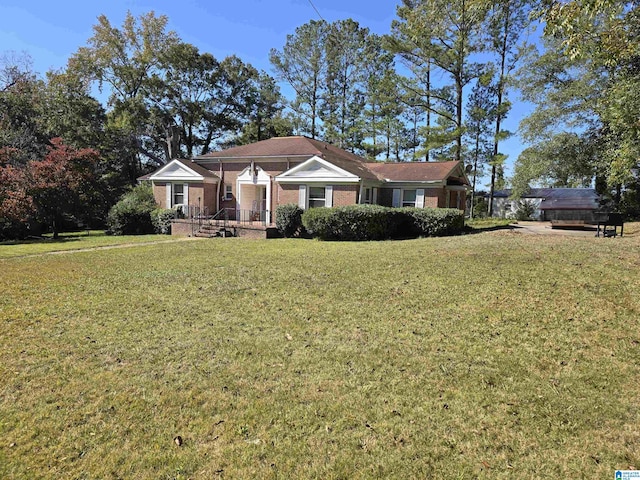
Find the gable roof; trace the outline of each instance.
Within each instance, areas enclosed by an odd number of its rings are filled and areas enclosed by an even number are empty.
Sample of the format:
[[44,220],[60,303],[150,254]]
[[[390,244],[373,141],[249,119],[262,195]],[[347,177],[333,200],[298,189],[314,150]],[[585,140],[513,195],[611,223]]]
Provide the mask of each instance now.
[[[393,182],[433,182],[444,181],[450,177],[459,166],[463,165],[458,161],[448,161],[444,162],[408,162],[386,163],[367,163],[368,168],[378,175],[381,180]],[[464,179],[464,173],[461,171],[462,179],[462,184],[465,184]]]
[[458,185],[470,185],[460,162],[456,161],[438,162],[384,162],[368,161],[357,155],[325,142],[302,136],[291,136],[287,137],[276,137],[250,144],[238,146],[196,157],[192,160],[180,159],[173,160],[153,173],[138,180],[167,180],[173,175],[171,169],[186,168],[190,175],[194,177],[219,179],[217,175],[205,167],[216,160],[246,160],[271,158],[276,159],[285,159],[296,158],[303,163],[278,176],[281,181],[292,181],[297,176],[322,178],[319,173],[325,173],[334,180],[341,176],[343,181],[366,180],[370,182],[421,183],[429,182],[438,183],[448,183]]
[[307,159],[317,156],[352,174],[364,179],[377,180],[377,176],[367,168],[368,163],[362,157],[334,146],[328,143],[302,136],[290,136],[288,137],[276,137],[250,144],[230,148],[222,151],[210,153],[196,158],[196,160],[216,159],[261,158],[269,157],[278,158],[303,157]]
[[319,182],[327,182],[350,183],[358,182],[361,178],[356,174],[352,173],[336,165],[335,162],[330,162],[318,156],[314,156],[282,173],[276,177],[276,181],[287,183],[298,183],[302,181]]
[[217,175],[211,171],[193,161],[185,159],[173,159],[157,170],[149,174],[139,177],[137,181],[152,180],[172,180],[193,179],[202,180],[207,178],[216,179],[220,179]]

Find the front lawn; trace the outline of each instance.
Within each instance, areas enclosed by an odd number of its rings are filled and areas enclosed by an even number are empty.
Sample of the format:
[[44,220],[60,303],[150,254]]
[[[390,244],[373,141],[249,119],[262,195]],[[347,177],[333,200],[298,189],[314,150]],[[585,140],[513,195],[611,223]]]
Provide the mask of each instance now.
[[470,235],[391,242],[348,243],[293,240],[214,239],[55,255],[0,259],[0,438],[0,477],[18,479],[57,478],[117,479],[276,478],[613,478],[615,469],[640,468],[640,294],[640,229],[630,224],[623,239],[529,236],[507,230]]
[[166,235],[133,235],[119,236],[107,235],[102,231],[83,231],[79,232],[61,233],[58,239],[54,239],[49,235],[38,238],[20,241],[6,241],[0,242],[0,259],[30,255],[46,254],[46,253],[112,246],[117,246],[127,244],[148,243],[162,241],[167,241],[176,240]]

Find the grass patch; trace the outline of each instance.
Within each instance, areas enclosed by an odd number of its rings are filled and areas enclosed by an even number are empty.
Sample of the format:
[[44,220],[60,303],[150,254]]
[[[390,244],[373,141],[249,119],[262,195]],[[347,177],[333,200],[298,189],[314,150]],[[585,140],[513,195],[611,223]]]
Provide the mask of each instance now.
[[512,219],[497,218],[493,217],[483,218],[465,219],[465,226],[474,230],[479,230],[494,229],[498,227],[505,227],[511,224],[517,223],[518,222]]
[[65,251],[129,244],[145,243],[172,240],[166,235],[137,235],[115,236],[106,235],[103,231],[85,231],[81,232],[61,233],[58,239],[54,240],[50,234],[46,235],[41,238],[19,241],[8,241],[0,242],[0,259]]
[[[633,225],[622,239],[531,236],[508,231],[397,242],[338,243],[297,240],[248,241],[229,239],[149,245],[144,248],[103,250],[66,255],[0,259],[0,319],[0,476],[4,478],[393,478],[611,478],[616,468],[640,468],[639,443],[640,353],[639,238]],[[172,440],[177,434],[185,440],[180,448]]]

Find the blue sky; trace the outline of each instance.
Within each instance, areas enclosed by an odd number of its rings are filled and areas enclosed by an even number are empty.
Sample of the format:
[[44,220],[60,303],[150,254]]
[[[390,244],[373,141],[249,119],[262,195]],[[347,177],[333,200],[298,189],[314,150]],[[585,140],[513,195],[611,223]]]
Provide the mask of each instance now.
[[[0,53],[6,51],[26,52],[32,57],[35,70],[42,74],[51,69],[59,69],[65,66],[68,58],[92,36],[92,28],[100,14],[105,14],[113,26],[120,27],[128,10],[136,16],[152,10],[169,18],[169,28],[177,32],[182,39],[219,58],[234,54],[258,68],[273,73],[268,59],[269,49],[283,47],[287,34],[293,33],[296,27],[319,17],[309,0],[239,0],[233,1],[177,0],[86,0],[77,2],[61,0],[2,0],[0,7]],[[396,2],[392,0],[373,2],[369,0],[312,0],[315,6],[324,19],[330,22],[351,17],[375,33],[382,34],[389,32],[391,22],[395,18]],[[522,148],[518,137],[513,137],[500,148],[509,155],[508,165],[514,162]],[[519,120],[528,108],[516,102],[506,125],[507,130],[516,131]]]

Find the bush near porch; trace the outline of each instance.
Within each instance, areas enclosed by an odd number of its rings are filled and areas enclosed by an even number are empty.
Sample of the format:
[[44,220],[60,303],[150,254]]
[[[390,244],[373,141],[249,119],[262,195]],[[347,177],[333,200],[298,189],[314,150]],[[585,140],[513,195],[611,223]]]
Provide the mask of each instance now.
[[305,211],[302,217],[303,226],[312,236],[325,240],[362,241],[449,235],[460,233],[464,227],[464,215],[462,211],[454,209],[416,208],[393,208],[374,205],[353,205],[344,207],[330,208],[313,208]]
[[278,206],[275,213],[276,219],[276,226],[280,234],[286,238],[298,236],[300,235],[303,228],[301,217],[304,211],[296,204],[291,203]]

